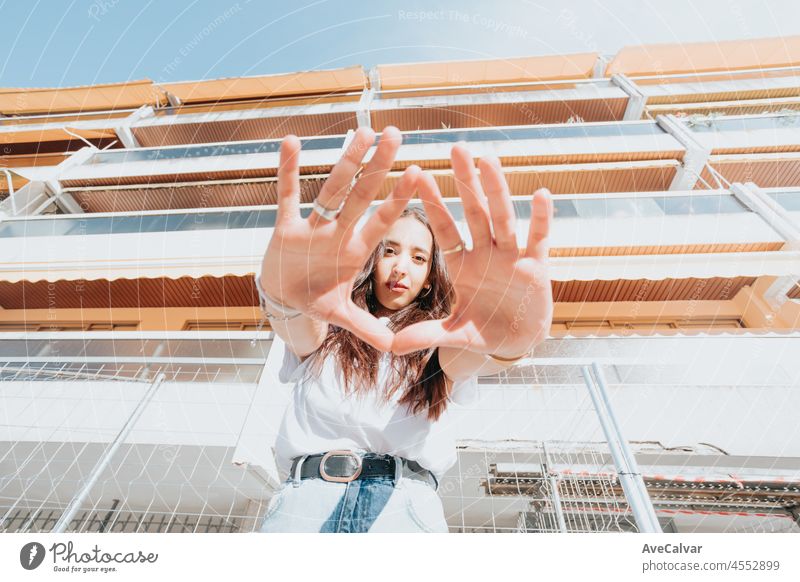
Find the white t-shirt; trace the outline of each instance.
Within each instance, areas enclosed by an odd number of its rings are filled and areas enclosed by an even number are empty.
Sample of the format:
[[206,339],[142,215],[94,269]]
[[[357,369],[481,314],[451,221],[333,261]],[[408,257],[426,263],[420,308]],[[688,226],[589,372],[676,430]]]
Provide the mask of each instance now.
[[[276,443],[276,460],[279,468],[288,473],[293,457],[306,454],[318,454],[334,449],[342,449],[398,455],[417,462],[434,473],[439,481],[456,460],[454,424],[451,420],[451,413],[456,406],[470,404],[477,399],[478,380],[476,376],[454,382],[447,409],[435,423],[427,420],[427,411],[410,415],[406,406],[397,404],[403,393],[402,387],[395,391],[390,402],[384,402],[376,389],[365,395],[345,395],[343,377],[334,358],[329,356],[325,361],[319,378],[304,373],[309,366],[311,357],[302,361],[286,347],[279,375],[280,382],[294,382],[292,397],[281,422]],[[390,354],[382,353],[379,361],[378,384],[384,388]],[[389,317],[380,317],[383,323],[388,325]]]

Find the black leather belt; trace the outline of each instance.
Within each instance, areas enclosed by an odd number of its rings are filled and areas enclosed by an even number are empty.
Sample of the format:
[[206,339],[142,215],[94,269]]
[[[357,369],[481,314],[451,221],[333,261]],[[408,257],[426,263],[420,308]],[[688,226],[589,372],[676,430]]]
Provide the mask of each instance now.
[[397,473],[396,458],[402,461],[401,476],[426,481],[437,491],[438,481],[432,472],[415,461],[388,454],[366,453],[360,453],[348,450],[334,450],[321,454],[293,457],[289,477],[295,477],[298,461],[303,460],[300,469],[300,479],[313,478],[321,478],[327,481],[340,482],[346,482],[371,477],[395,477]]

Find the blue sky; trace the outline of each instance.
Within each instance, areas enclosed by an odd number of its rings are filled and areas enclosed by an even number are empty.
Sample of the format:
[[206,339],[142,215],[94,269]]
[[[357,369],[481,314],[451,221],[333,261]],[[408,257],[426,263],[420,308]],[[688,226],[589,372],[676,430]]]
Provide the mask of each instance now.
[[795,0],[669,0],[637,2],[630,0],[535,2],[523,1],[447,1],[360,2],[327,0],[287,2],[201,0],[181,2],[146,0],[0,0],[0,21],[4,26],[0,41],[0,87],[55,87],[116,82],[148,78],[158,82],[205,79],[402,62],[488,58],[593,51],[612,53],[627,44],[721,40],[800,34],[800,20]]

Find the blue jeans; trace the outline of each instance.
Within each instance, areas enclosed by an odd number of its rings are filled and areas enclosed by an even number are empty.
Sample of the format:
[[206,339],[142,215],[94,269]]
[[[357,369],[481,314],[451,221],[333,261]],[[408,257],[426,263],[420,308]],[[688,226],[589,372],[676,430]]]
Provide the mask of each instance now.
[[437,493],[431,485],[423,481],[403,476],[396,485],[393,477],[371,477],[343,483],[327,481],[320,478],[308,478],[295,481],[290,474],[271,498],[260,529],[260,533],[295,532],[346,532],[351,533],[372,532],[447,533],[448,529],[441,501]]

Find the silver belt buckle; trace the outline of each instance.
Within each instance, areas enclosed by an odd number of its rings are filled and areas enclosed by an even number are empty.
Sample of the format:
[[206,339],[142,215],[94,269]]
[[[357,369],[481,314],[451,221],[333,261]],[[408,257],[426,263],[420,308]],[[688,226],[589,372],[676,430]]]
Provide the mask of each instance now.
[[[325,453],[320,461],[319,469],[321,477],[326,481],[341,482],[350,482],[356,479],[361,474],[362,468],[362,457],[350,450],[333,450]],[[342,477],[329,475],[325,469],[325,463],[328,458],[335,455],[342,456],[351,456],[355,458],[358,464],[355,472],[350,476],[344,476]]]

